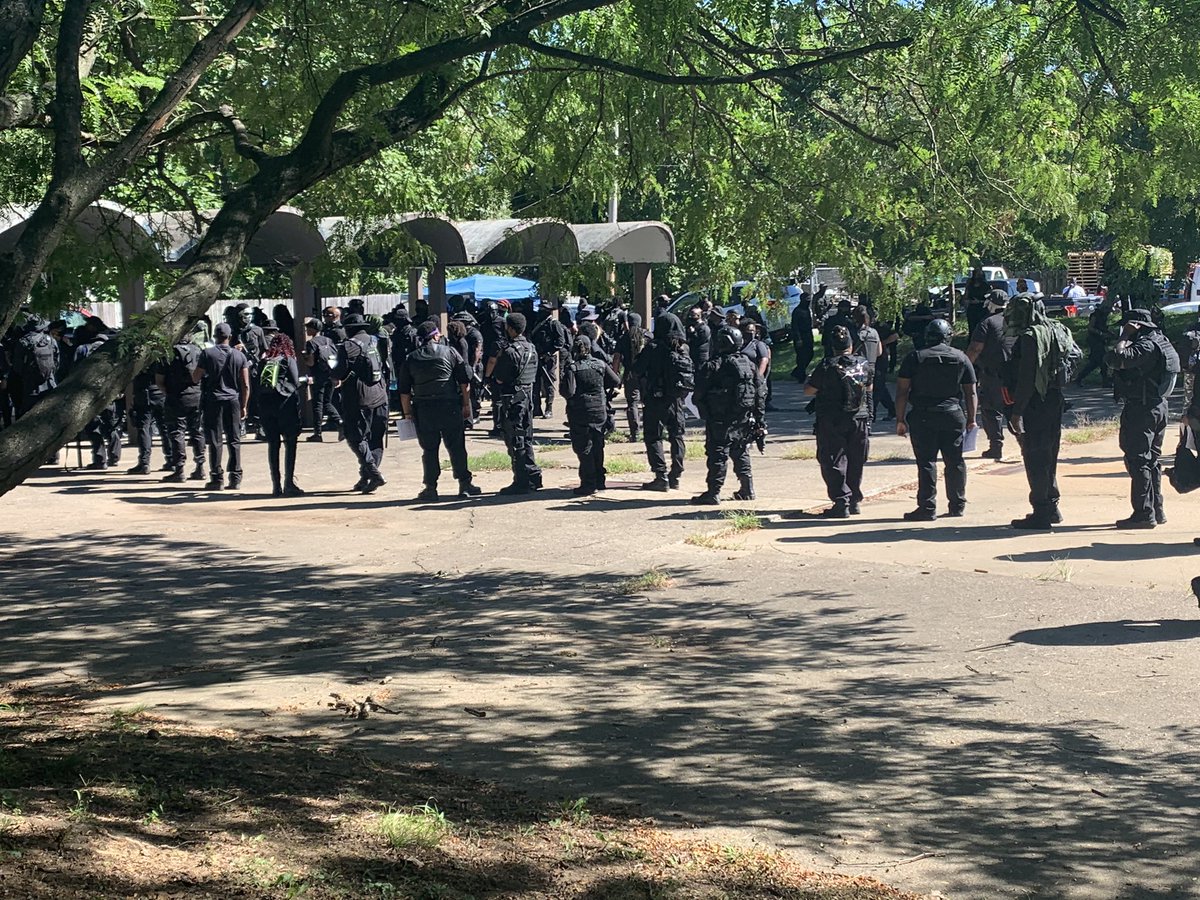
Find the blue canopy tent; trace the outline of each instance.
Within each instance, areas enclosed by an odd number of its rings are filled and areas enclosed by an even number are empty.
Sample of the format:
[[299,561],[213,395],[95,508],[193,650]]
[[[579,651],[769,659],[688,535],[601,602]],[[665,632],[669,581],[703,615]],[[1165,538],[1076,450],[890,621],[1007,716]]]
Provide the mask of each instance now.
[[[478,274],[446,282],[446,296],[469,295],[478,300],[488,299],[499,300],[520,300],[537,296],[537,282],[519,278]],[[427,297],[429,292],[427,286],[423,292]]]

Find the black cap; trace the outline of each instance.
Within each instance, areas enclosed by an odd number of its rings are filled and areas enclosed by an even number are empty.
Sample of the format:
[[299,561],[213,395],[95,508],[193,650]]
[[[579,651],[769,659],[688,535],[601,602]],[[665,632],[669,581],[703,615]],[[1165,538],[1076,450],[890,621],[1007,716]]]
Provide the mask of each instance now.
[[232,328],[227,322],[220,322],[215,326],[214,333],[214,338],[218,340],[232,338]]
[[279,329],[274,319],[268,319],[262,327],[263,332],[278,332]]
[[352,330],[357,331],[365,330],[367,326],[365,317],[357,313],[353,313],[346,316],[341,323],[343,328],[348,332]]

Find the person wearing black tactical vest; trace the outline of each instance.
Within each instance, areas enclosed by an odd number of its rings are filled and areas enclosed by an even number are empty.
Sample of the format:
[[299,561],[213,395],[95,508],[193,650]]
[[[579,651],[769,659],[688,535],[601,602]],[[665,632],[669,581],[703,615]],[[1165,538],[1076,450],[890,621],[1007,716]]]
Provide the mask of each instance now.
[[460,352],[442,340],[436,321],[424,321],[417,329],[418,348],[407,354],[404,366],[398,374],[398,388],[404,416],[413,419],[422,453],[423,489],[416,499],[420,501],[439,500],[438,485],[441,469],[439,454],[440,446],[444,444],[450,458],[452,472],[458,483],[458,498],[464,499],[481,494],[469,470],[464,432],[471,419],[470,375]]
[[244,354],[232,346],[232,327],[221,321],[214,329],[215,345],[201,351],[198,364],[192,376],[195,383],[203,383],[203,417],[210,471],[206,489],[216,491],[223,490],[222,443],[229,449],[229,489],[235,490],[240,487],[242,479],[241,454],[241,424],[247,415],[250,398],[250,366]]
[[522,313],[510,313],[505,320],[506,342],[494,359],[490,376],[494,381],[498,395],[493,401],[511,462],[513,482],[498,492],[505,495],[523,494],[542,489],[542,472],[536,464],[533,443],[532,394],[537,373],[537,351],[525,336],[526,320]]
[[804,387],[805,395],[815,396],[817,458],[832,506],[821,514],[827,518],[843,518],[859,514],[863,497],[861,486],[864,465],[869,452],[872,386],[875,367],[866,357],[855,353],[851,333],[843,327],[834,330],[830,336],[830,345],[834,353],[817,364]]
[[1168,397],[1173,390],[1181,365],[1175,349],[1145,309],[1131,309],[1123,314],[1121,335],[1115,347],[1106,354],[1105,360],[1110,368],[1117,396],[1123,401],[1120,423],[1119,443],[1131,481],[1132,516],[1115,523],[1118,528],[1149,529],[1166,522],[1163,505],[1160,458],[1168,414]]
[[1063,388],[1066,384],[1068,358],[1076,349],[1067,328],[1047,318],[1039,301],[1026,291],[1010,298],[1004,313],[1006,335],[1016,340],[1006,371],[1004,387],[1010,403],[1008,409],[1009,427],[1019,442],[1030,493],[1031,514],[1012,521],[1013,528],[1021,530],[1047,530],[1062,521],[1059,505],[1060,495],[1056,477],[1064,408]]
[[154,432],[156,426],[163,446],[165,460],[164,471],[173,471],[175,467],[173,460],[173,446],[169,441],[165,419],[165,393],[159,385],[159,375],[165,371],[165,365],[160,361],[154,361],[133,378],[132,389],[131,425],[136,437],[138,449],[138,462],[126,472],[132,475],[145,475],[150,473],[150,469]]
[[611,366],[592,355],[592,342],[587,336],[579,335],[572,345],[572,360],[565,365],[559,390],[566,401],[568,425],[573,449],[579,461],[580,486],[572,492],[577,496],[588,496],[606,488],[605,449],[605,430],[607,419],[607,391],[620,386],[620,378]]
[[735,500],[755,500],[749,447],[754,440],[752,429],[754,420],[762,421],[765,415],[766,389],[765,381],[751,360],[740,353],[742,337],[737,329],[725,325],[718,331],[714,343],[715,356],[697,374],[694,395],[695,402],[705,420],[707,469],[707,489],[692,498],[692,503],[702,505],[718,505],[730,459],[740,488],[732,495]]
[[338,356],[332,376],[341,393],[345,440],[358,457],[360,478],[351,489],[368,494],[387,483],[380,470],[384,449],[384,438],[388,423],[388,406],[387,385],[383,378],[383,365],[375,338],[368,333],[366,319],[360,314],[349,314],[343,322],[348,338],[338,347]]
[[[104,470],[119,463],[122,449],[122,443],[120,411],[117,398],[99,411],[96,415],[83,429],[83,433],[92,444],[92,462],[86,467],[91,470]],[[90,317],[84,324],[77,327],[74,332],[75,355],[73,365],[78,365],[89,356],[102,349],[114,334],[98,317]]]
[[692,307],[689,311],[686,326],[687,341],[693,364],[693,369],[697,371],[711,358],[712,348],[712,330],[705,320],[705,311],[698,305]]
[[568,352],[569,338],[566,329],[553,311],[548,309],[543,311],[544,318],[531,330],[530,338],[539,356],[539,365],[534,394],[534,416],[548,418],[552,416],[553,398],[558,385],[560,365],[563,357]]
[[[664,311],[654,319],[653,339],[637,358],[636,368],[644,404],[644,441],[650,466],[655,476],[653,480],[642,485],[642,489],[664,492],[679,487],[680,478],[684,470],[686,422],[683,400],[695,387],[695,372],[681,322],[674,314]],[[665,429],[669,441],[671,460],[669,470],[663,449],[663,433]]]
[[998,461],[1002,459],[1006,419],[1003,383],[1005,368],[1011,356],[1016,339],[1005,334],[1004,311],[1008,301],[1008,294],[1001,290],[993,290],[986,296],[982,310],[986,314],[972,332],[966,355],[975,367],[978,380],[978,395],[982,427],[989,441],[989,448],[981,453],[981,457]]
[[[236,308],[237,322],[235,336],[232,342],[233,346],[242,352],[249,364],[249,377],[252,386],[257,383],[260,361],[266,349],[268,341],[264,328],[255,323],[255,314],[257,310],[246,303],[239,303]],[[246,426],[252,427],[262,437],[257,406],[257,393],[252,390],[247,417],[239,424],[244,435]]]
[[648,338],[642,326],[642,318],[638,313],[629,312],[626,318],[626,328],[623,334],[618,338],[616,355],[614,359],[613,368],[621,373],[623,394],[626,402],[626,414],[630,442],[635,443],[639,440],[642,423],[642,398],[639,380],[636,373],[637,360],[647,345]]
[[328,334],[322,333],[320,324],[314,319],[306,319],[305,327],[307,339],[304,350],[304,361],[312,379],[312,403],[313,433],[306,440],[312,442],[324,442],[323,432],[330,427],[340,430],[342,426],[342,416],[334,397],[335,388],[332,372],[337,363],[338,345]]
[[13,394],[16,406],[15,413],[17,418],[25,414],[48,392],[57,386],[57,374],[61,364],[58,344],[49,334],[46,320],[36,316],[29,319],[20,338],[14,343],[11,376],[15,378],[18,388]]
[[[258,386],[258,401],[261,420],[268,446],[268,460],[273,496],[300,496],[305,493],[295,481],[298,438],[302,428],[299,371],[293,344],[289,336],[275,332],[260,364]],[[283,470],[281,474],[280,457],[281,445],[283,450]]]
[[950,346],[952,329],[944,319],[933,319],[927,324],[923,339],[924,349],[911,351],[901,364],[897,380],[897,435],[910,437],[918,469],[917,509],[903,515],[906,521],[932,521],[936,519],[937,461],[940,453],[943,462],[949,516],[956,517],[964,515],[966,503],[966,467],[962,457],[965,431],[976,428],[976,376],[973,366],[962,352]]
[[201,405],[202,387],[195,382],[193,375],[198,367],[201,348],[207,341],[207,329],[204,321],[199,321],[188,338],[174,345],[167,363],[156,376],[160,388],[164,393],[164,418],[172,450],[170,458],[174,471],[161,480],[170,483],[181,483],[185,481],[184,470],[187,457],[187,445],[191,445],[195,467],[188,480],[205,480],[205,444]]
[[759,372],[767,387],[767,396],[766,411],[776,411],[772,404],[773,390],[771,375],[771,350],[769,345],[763,337],[765,333],[764,328],[754,320],[744,316],[740,320],[738,327],[743,337],[743,345],[740,352],[749,359]]

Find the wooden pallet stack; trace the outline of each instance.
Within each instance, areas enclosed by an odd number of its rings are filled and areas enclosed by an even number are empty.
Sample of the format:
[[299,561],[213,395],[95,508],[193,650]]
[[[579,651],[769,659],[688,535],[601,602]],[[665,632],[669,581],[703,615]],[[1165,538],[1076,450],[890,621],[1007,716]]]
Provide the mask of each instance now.
[[1095,294],[1098,290],[1102,283],[1103,269],[1103,262],[1106,251],[1073,251],[1067,253],[1068,265],[1068,277],[1073,279],[1090,294]]

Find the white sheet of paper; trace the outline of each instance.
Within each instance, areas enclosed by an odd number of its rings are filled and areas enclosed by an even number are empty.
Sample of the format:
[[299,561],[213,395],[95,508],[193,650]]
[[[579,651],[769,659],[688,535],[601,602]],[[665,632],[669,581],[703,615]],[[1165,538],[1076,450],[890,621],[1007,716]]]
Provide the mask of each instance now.
[[977,425],[975,428],[967,430],[964,435],[963,446],[963,452],[973,452],[977,449],[978,435],[980,430]]
[[410,418],[406,418],[397,420],[396,430],[397,434],[397,439],[402,441],[409,440],[415,440],[417,436],[415,422]]
[[682,404],[686,413],[693,418],[700,418],[700,414],[697,407],[693,403],[693,393],[688,393],[683,399]]

